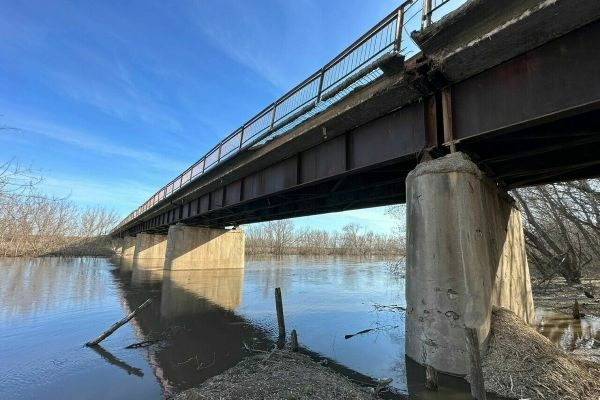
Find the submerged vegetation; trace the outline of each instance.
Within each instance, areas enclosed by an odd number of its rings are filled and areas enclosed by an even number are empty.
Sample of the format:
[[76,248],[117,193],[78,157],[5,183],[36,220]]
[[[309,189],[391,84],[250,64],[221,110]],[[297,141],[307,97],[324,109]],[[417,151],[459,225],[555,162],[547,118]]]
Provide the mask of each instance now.
[[106,256],[112,253],[113,242],[107,235],[110,230],[118,221],[118,216],[114,211],[110,211],[98,206],[82,208],[76,206],[69,199],[46,195],[39,190],[39,185],[43,180],[39,173],[29,168],[25,168],[14,162],[10,161],[0,165],[0,256],[38,256],[53,255],[76,256]]

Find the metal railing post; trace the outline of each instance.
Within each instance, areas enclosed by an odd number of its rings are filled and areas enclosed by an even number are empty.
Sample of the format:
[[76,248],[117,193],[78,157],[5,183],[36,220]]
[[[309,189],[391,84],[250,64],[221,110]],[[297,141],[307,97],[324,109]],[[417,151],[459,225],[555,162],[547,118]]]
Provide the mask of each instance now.
[[402,32],[404,20],[404,9],[403,7],[398,10],[397,20],[396,33],[395,31],[394,51],[396,52],[401,52]]
[[428,27],[431,23],[432,5],[432,0],[423,0],[423,8],[422,23],[422,27],[424,28]]
[[321,101],[322,89],[323,88],[325,69],[323,68],[321,68],[320,72],[318,89],[316,98],[315,103],[316,104]]
[[274,102],[272,106],[273,108],[272,115],[270,123],[270,128],[268,129],[273,129],[274,124],[276,116],[276,110],[277,102]]

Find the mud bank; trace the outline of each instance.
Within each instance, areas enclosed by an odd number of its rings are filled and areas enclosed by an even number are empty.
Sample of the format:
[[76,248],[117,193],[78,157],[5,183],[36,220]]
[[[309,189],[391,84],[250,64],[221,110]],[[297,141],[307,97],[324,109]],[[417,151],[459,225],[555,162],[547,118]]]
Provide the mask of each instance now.
[[198,387],[184,391],[174,399],[179,400],[223,400],[246,399],[277,400],[281,399],[296,400],[312,399],[335,400],[343,399],[354,400],[371,400],[375,398],[373,388],[365,388],[354,383],[345,377],[314,361],[307,356],[282,350],[275,350],[247,358],[223,373],[209,379]]

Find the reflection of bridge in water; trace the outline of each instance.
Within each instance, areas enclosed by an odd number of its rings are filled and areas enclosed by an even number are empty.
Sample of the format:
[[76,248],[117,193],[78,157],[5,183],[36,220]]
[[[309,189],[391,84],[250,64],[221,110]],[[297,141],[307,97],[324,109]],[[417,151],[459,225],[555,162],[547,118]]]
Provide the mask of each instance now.
[[[150,297],[154,302],[132,320],[132,325],[140,342],[153,339],[166,332],[168,338],[147,348],[147,356],[156,378],[165,392],[170,393],[198,385],[207,379],[224,371],[251,354],[246,347],[262,350],[270,350],[276,343],[275,331],[271,331],[271,327],[262,326],[235,313],[242,301],[244,269],[226,269],[167,271],[160,269],[148,269],[148,265],[136,265],[126,262],[113,272],[120,282],[120,294],[123,305],[128,312]],[[328,365],[335,370],[357,381],[372,384],[373,379],[328,359]],[[301,351],[317,360],[326,357],[303,347]]]
[[[149,348],[148,355],[156,376],[165,391],[181,390],[221,372],[240,361],[246,354],[243,343],[251,347],[266,348],[269,341],[267,331],[255,326],[232,312],[240,304],[243,280],[243,269],[165,272],[161,269],[140,269],[126,264],[123,269],[114,270],[116,274],[121,274],[121,296],[126,306],[130,311],[149,297],[154,301],[145,311],[137,315],[133,323],[140,342],[165,335],[165,340]],[[126,278],[130,272],[131,278]]]

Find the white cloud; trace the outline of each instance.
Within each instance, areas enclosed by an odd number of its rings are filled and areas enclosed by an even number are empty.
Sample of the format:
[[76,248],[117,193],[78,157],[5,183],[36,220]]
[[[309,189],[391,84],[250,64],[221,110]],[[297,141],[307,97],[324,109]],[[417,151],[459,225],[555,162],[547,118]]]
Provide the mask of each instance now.
[[[129,159],[143,164],[147,164],[149,167],[176,172],[182,171],[187,165],[177,160],[171,159],[159,154],[113,143],[99,138],[105,135],[93,134],[63,126],[51,122],[38,119],[34,117],[17,114],[10,112],[5,119],[7,125],[18,127],[18,129],[12,131],[11,135],[4,136],[0,136],[0,140],[6,139],[13,140],[19,140],[10,137],[26,134],[42,136],[77,147],[84,149],[89,152]],[[119,135],[114,134],[110,136],[119,138]]]

